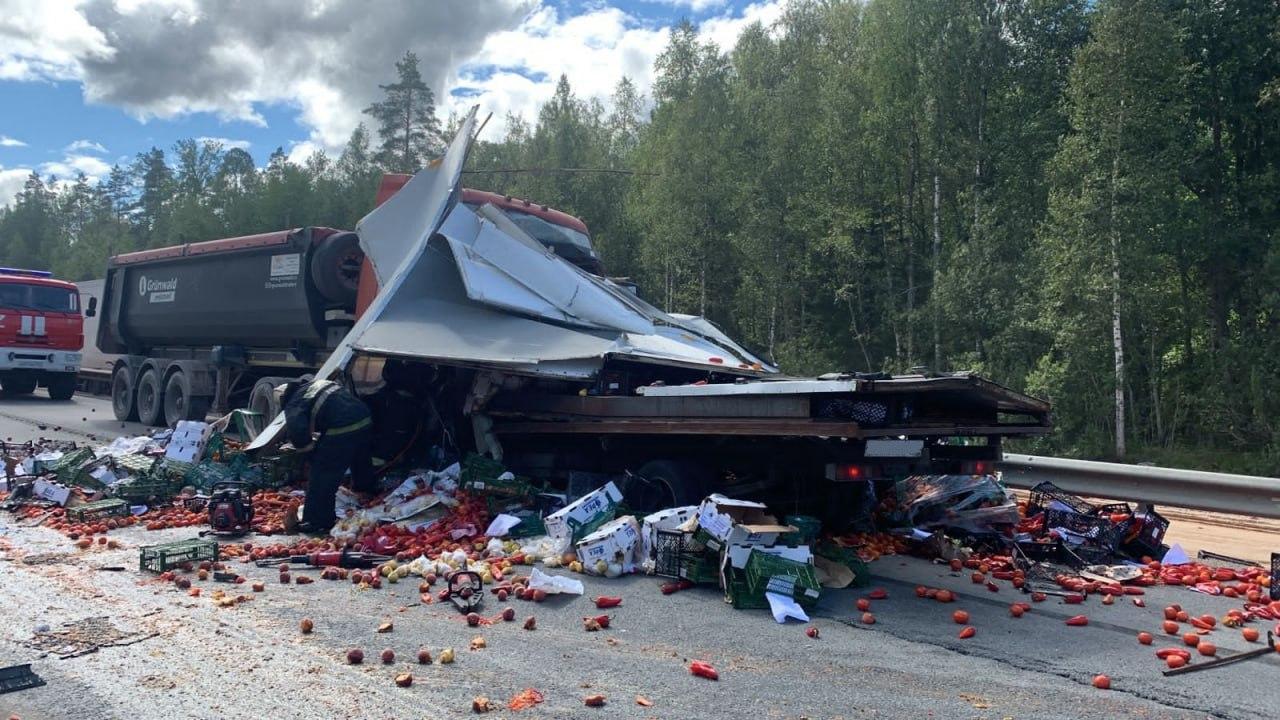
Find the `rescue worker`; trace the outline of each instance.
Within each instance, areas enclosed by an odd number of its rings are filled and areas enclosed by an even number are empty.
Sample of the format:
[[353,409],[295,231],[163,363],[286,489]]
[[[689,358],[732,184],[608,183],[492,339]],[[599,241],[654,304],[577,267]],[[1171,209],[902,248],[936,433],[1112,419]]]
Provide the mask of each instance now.
[[335,508],[337,490],[348,468],[352,473],[352,490],[357,493],[373,493],[377,490],[371,462],[372,430],[371,414],[367,406],[339,384],[328,380],[316,380],[308,383],[290,382],[276,388],[285,417],[287,437],[298,451],[309,453],[310,470],[301,523],[296,528],[302,532],[327,534],[337,520]]

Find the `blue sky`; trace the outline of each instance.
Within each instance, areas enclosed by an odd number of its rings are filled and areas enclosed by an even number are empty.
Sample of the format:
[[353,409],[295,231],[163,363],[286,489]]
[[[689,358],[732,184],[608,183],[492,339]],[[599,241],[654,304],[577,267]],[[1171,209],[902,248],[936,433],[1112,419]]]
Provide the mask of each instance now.
[[15,0],[0,19],[0,204],[7,203],[31,170],[67,178],[82,170],[93,179],[155,145],[167,150],[180,138],[213,138],[247,149],[261,165],[277,146],[299,160],[318,149],[336,153],[361,117],[360,110],[377,96],[376,84],[392,80],[394,60],[410,48],[421,57],[424,76],[435,91],[441,116],[475,103],[495,115],[486,133],[502,134],[507,112],[531,117],[564,72],[580,95],[605,98],[624,74],[648,91],[653,59],[662,48],[668,28],[684,16],[698,23],[704,36],[727,47],[749,21],[771,22],[780,12],[782,0],[629,0],[613,3],[577,0],[459,0],[384,2],[371,14],[364,0],[335,0],[307,14],[295,0]]

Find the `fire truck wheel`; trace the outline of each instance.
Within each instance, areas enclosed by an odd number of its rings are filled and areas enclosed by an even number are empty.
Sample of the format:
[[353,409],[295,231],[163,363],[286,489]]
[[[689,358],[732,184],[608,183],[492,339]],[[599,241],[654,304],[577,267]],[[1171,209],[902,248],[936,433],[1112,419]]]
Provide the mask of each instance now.
[[7,374],[0,378],[0,387],[6,395],[24,395],[31,394],[36,389],[37,381],[34,376],[26,374]]
[[63,401],[71,399],[76,391],[77,383],[77,375],[69,373],[59,373],[51,376],[47,383],[47,390],[50,398],[54,400]]
[[155,426],[163,425],[165,421],[163,415],[163,393],[160,383],[158,372],[152,367],[143,372],[138,382],[137,395],[137,410],[140,422],[146,425]]
[[116,419],[122,421],[138,421],[138,415],[135,389],[133,379],[133,371],[129,366],[122,364],[114,370],[112,378],[111,393],[113,412]]

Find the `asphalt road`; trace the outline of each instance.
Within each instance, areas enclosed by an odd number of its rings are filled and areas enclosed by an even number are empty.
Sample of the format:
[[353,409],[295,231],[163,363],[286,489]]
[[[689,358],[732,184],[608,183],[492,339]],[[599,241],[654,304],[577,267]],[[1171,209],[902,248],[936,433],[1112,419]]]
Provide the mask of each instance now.
[[[611,630],[583,632],[580,618],[597,612],[587,598],[561,598],[541,604],[512,602],[519,618],[537,616],[538,630],[525,632],[517,621],[473,629],[450,606],[420,604],[415,580],[363,591],[343,582],[280,586],[273,571],[237,565],[242,575],[267,581],[266,591],[194,580],[206,595],[197,599],[136,571],[137,546],[192,536],[192,530],[115,531],[124,549],[77,551],[65,537],[41,527],[24,527],[0,513],[0,665],[31,661],[47,686],[0,695],[0,718],[14,712],[23,718],[411,718],[469,716],[472,697],[483,694],[500,706],[495,717],[820,718],[1272,718],[1280,701],[1280,655],[1177,678],[1162,677],[1163,663],[1134,639],[1140,629],[1160,635],[1161,607],[1175,601],[1193,613],[1223,614],[1232,603],[1177,588],[1152,588],[1142,609],[1123,599],[1114,605],[1065,606],[1053,598],[1018,620],[1008,616],[1008,604],[1023,597],[1004,584],[997,594],[942,566],[911,558],[886,558],[872,564],[873,584],[886,588],[890,598],[873,602],[876,624],[863,625],[853,603],[865,590],[827,591],[814,617],[822,637],[808,639],[801,624],[776,625],[765,611],[734,611],[710,588],[663,596],[657,579],[638,576],[613,580],[586,578],[587,596],[623,595]],[[0,436],[25,437],[38,423],[66,439],[119,432],[105,401],[90,398],[64,403],[0,403]],[[121,630],[141,632],[147,639],[65,660],[24,646],[37,627],[106,616]],[[448,645],[457,650],[456,664],[419,666],[407,662],[421,646],[435,654]],[[518,713],[505,709],[506,700],[528,686],[543,692],[545,703]],[[207,595],[221,586],[254,596],[235,608],[215,609]],[[960,598],[948,606],[915,597],[916,584],[952,588]],[[1224,655],[1247,648],[1236,630],[1222,629],[1209,635]],[[950,616],[954,609],[968,610],[978,635],[962,642]],[[689,675],[687,660],[709,660],[722,674],[717,683]],[[1097,672],[1111,675],[1114,689],[1100,692],[1088,683]],[[365,650],[365,665],[347,666],[343,657],[351,646]],[[581,698],[598,692],[608,697],[605,709],[584,708]],[[1067,627],[1062,619],[1081,612],[1091,617],[1087,628]],[[396,688],[392,677],[404,669],[415,675],[412,688]],[[390,646],[399,657],[393,666],[379,665],[376,654]],[[304,637],[296,628],[302,616],[315,619],[315,633]],[[483,614],[493,618],[504,605],[489,598]],[[486,637],[487,649],[467,650],[476,634]],[[373,632],[383,619],[396,625],[389,635]],[[653,701],[648,709],[635,703],[637,694]]]

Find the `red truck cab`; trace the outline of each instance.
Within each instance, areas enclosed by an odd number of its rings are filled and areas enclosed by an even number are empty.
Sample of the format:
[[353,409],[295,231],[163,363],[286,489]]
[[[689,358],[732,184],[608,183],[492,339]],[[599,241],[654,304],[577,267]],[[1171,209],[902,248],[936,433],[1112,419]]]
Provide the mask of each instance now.
[[[46,387],[51,398],[58,400],[70,399],[74,393],[81,362],[84,337],[79,292],[76,284],[55,279],[46,271],[0,268],[0,389],[8,396],[30,394],[39,386]],[[91,301],[89,311],[93,313],[95,304]]]

